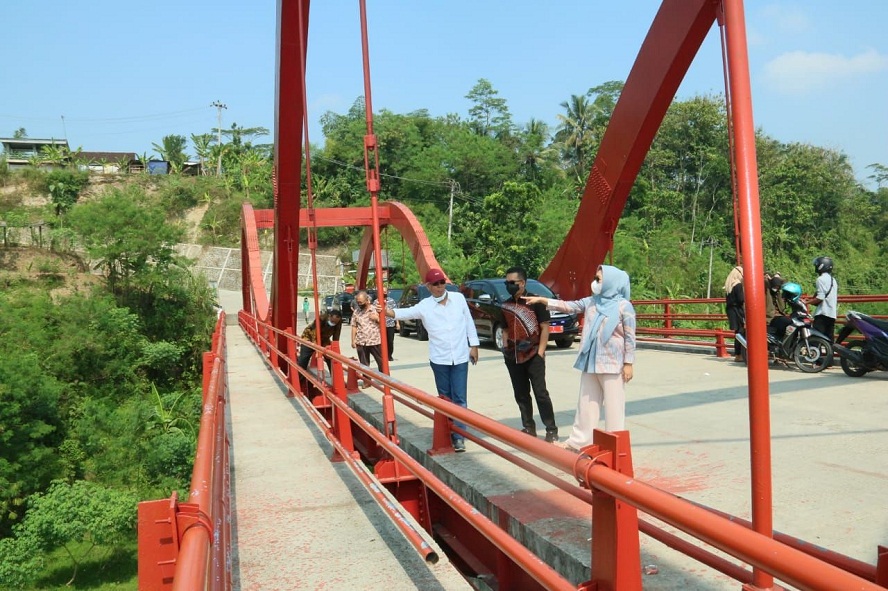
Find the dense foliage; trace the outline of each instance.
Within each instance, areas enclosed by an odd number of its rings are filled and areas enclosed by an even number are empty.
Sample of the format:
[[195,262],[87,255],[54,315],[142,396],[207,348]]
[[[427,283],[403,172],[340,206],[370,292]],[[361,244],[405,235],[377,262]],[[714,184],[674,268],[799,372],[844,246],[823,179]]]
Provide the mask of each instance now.
[[[172,490],[188,491],[201,405],[201,353],[209,348],[209,336],[214,323],[213,296],[203,281],[192,277],[172,249],[183,233],[169,213],[169,200],[178,193],[165,186],[149,192],[136,183],[123,189],[115,188],[60,210],[51,227],[51,248],[71,251],[40,254],[36,260],[67,261],[83,251],[103,275],[95,287],[68,284],[84,266],[75,265],[72,274],[62,271],[69,265],[40,263],[36,280],[26,273],[3,272],[4,289],[0,293],[0,588],[31,588],[54,550],[60,550],[72,581],[82,560],[94,554],[109,556],[115,547],[132,547],[135,537],[136,500],[167,497]],[[62,171],[30,174],[36,183],[42,173],[54,181]],[[20,206],[4,213],[27,217]]]
[[[407,203],[419,217],[440,261],[453,278],[499,275],[512,264],[523,264],[534,276],[546,267],[572,224],[586,178],[623,85],[610,81],[564,101],[556,130],[534,119],[522,127],[513,124],[506,101],[483,79],[466,95],[472,104],[465,120],[456,114],[433,118],[425,110],[400,115],[384,110],[374,115],[379,141],[382,198]],[[734,209],[726,111],[722,97],[702,96],[672,104],[631,191],[615,238],[614,261],[633,277],[633,294],[639,297],[697,297],[720,294],[719,284],[735,261]],[[837,261],[836,272],[845,293],[883,293],[888,290],[888,279],[877,263],[886,255],[888,196],[884,166],[872,165],[879,187],[873,192],[857,181],[845,154],[812,145],[780,143],[760,130],[757,138],[765,266],[809,286],[813,281],[810,263],[816,255],[829,254]],[[327,113],[322,119],[325,145],[313,148],[312,184],[318,205],[343,206],[369,203],[363,177],[364,102],[360,97],[346,114]],[[334,243],[343,239],[343,232],[319,231],[321,242]],[[395,235],[385,238],[396,262],[401,244]],[[351,248],[356,247],[360,229],[350,232]],[[408,262],[405,278],[413,281],[417,276]],[[710,280],[709,248],[714,250]]]

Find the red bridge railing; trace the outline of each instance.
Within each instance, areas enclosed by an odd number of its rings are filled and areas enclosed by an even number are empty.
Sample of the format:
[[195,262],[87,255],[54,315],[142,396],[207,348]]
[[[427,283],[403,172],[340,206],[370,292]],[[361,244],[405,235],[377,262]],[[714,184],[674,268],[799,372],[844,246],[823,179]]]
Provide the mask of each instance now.
[[[372,480],[359,479],[370,488],[400,483],[398,501],[422,526],[446,538],[447,528],[432,524],[423,499],[433,494],[508,561],[498,560],[493,568],[500,580],[510,581],[512,589],[601,589],[640,590],[639,531],[645,533],[748,586],[753,582],[753,572],[637,517],[638,509],[740,560],[798,588],[822,591],[838,589],[883,590],[888,582],[888,550],[879,548],[877,565],[867,564],[776,532],[772,538],[751,530],[750,524],[726,514],[690,502],[633,478],[629,432],[595,432],[594,444],[576,454],[551,445],[446,400],[424,392],[339,354],[337,342],[327,350],[241,312],[238,320],[271,368],[279,374],[291,397],[296,397],[335,447],[334,460],[346,460],[353,469],[362,470],[365,464],[356,460],[356,441],[364,435],[379,447]],[[384,434],[349,405],[348,396],[358,392],[358,377],[371,380],[375,389],[434,421],[432,453],[450,451],[450,431],[457,431],[477,444],[589,504],[593,512],[591,552],[593,580],[575,586],[507,532],[509,528],[494,523],[400,447],[395,428]],[[579,484],[571,484],[489,440],[491,438],[575,477]],[[318,353],[308,371],[297,366],[295,353],[301,345],[314,349]],[[412,528],[404,533],[428,560],[422,532]],[[453,426],[452,420],[462,421],[488,439]],[[419,480],[421,488],[403,486],[404,479]],[[333,373],[328,381],[325,360],[330,359]],[[287,343],[286,350],[276,348],[282,339]]]
[[[633,300],[638,324],[636,332],[638,341],[676,345],[714,348],[717,356],[724,357],[730,356],[727,349],[735,334],[727,328],[727,321],[724,311],[724,298],[686,298],[686,299]],[[888,306],[879,306],[888,302],[888,295],[883,294],[867,295],[839,295],[840,311],[863,308],[865,314],[870,307],[873,317],[887,319],[888,315],[880,312],[888,311]],[[836,324],[844,324],[844,319],[841,312]]]
[[169,499],[141,502],[138,509],[138,578],[140,591],[196,591],[200,590],[227,591],[232,588],[230,564],[230,494],[229,443],[225,428],[225,418],[227,398],[225,323],[225,314],[220,314],[213,334],[211,351],[203,354],[203,405],[188,503],[180,503],[176,491]]

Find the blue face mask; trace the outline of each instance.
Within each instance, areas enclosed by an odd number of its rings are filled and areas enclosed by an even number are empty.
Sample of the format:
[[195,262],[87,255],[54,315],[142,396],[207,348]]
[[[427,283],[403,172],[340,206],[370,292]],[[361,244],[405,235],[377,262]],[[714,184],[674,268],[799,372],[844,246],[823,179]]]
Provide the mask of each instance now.
[[327,322],[329,326],[333,327],[336,326],[336,322],[329,320]]
[[439,297],[432,296],[435,302],[438,303],[442,302],[447,296],[447,292],[445,290],[444,294],[443,294]]

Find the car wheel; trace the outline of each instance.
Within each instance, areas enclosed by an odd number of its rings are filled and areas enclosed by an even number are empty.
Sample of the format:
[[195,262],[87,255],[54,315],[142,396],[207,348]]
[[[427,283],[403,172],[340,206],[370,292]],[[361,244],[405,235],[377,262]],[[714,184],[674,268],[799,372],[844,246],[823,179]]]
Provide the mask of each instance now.
[[574,338],[572,337],[564,337],[556,339],[555,342],[556,346],[560,349],[570,348],[574,342]]
[[417,320],[417,337],[419,341],[428,341],[428,334],[421,321]]
[[408,337],[410,333],[409,328],[408,330],[405,326],[403,322],[400,329],[399,330],[399,335],[402,337]]
[[504,346],[504,341],[505,337],[504,333],[504,329],[501,325],[495,324],[493,330],[493,339],[497,350],[502,351]]

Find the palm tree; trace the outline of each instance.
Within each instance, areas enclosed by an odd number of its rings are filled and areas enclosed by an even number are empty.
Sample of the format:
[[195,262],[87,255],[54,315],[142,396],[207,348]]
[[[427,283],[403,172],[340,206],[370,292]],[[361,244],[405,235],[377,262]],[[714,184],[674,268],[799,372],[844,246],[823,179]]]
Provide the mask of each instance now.
[[155,143],[151,144],[155,152],[159,154],[162,159],[170,162],[171,171],[175,173],[180,172],[184,163],[188,159],[185,151],[187,144],[187,140],[184,136],[178,135],[168,135],[163,137],[161,146]]
[[202,175],[207,173],[205,164],[210,158],[212,154],[212,145],[215,140],[214,135],[207,133],[202,134],[191,134],[191,140],[200,163],[200,167]]
[[521,134],[520,157],[525,174],[529,180],[538,180],[542,165],[547,163],[552,151],[547,145],[550,138],[549,126],[545,122],[531,118]]
[[567,113],[558,115],[559,125],[554,140],[562,145],[562,154],[567,162],[578,169],[585,170],[590,163],[586,161],[594,147],[593,124],[597,110],[595,104],[589,102],[585,95],[572,95],[569,101],[562,102],[560,105]]

